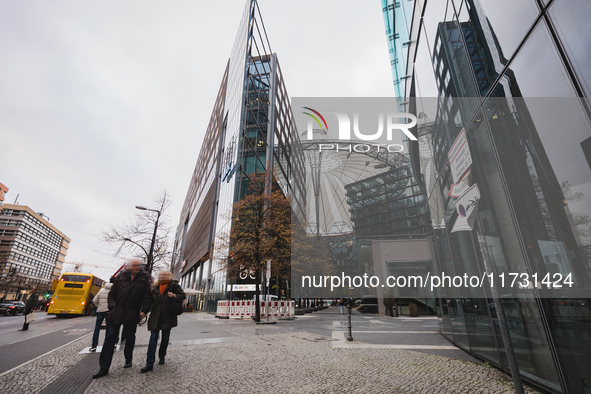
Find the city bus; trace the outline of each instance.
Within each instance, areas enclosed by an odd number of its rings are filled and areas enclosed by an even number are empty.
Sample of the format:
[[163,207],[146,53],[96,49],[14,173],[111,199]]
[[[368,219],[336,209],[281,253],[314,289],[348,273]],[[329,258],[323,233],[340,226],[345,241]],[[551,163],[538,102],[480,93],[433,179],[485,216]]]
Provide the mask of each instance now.
[[97,277],[91,274],[79,273],[63,273],[58,281],[51,301],[46,314],[61,316],[70,315],[86,315],[91,313],[93,309],[92,304],[92,298],[96,295],[103,285],[104,281]]

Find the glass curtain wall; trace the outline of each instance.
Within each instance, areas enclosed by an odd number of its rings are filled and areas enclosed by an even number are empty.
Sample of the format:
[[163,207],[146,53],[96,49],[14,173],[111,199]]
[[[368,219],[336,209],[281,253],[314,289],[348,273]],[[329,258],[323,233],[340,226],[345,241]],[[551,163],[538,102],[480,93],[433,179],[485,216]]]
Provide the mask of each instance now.
[[[441,295],[442,314],[441,332],[461,348],[508,371],[508,350],[512,347],[521,377],[552,392],[591,393],[591,314],[589,292],[591,263],[590,250],[591,185],[590,154],[591,128],[588,98],[589,87],[590,33],[591,4],[585,1],[433,0],[415,1],[410,31],[401,32],[411,38],[402,90],[409,112],[418,114],[420,125],[425,131],[420,137],[421,171],[427,184],[437,260],[441,270],[459,275],[483,273],[489,266],[495,274],[515,272],[571,275],[576,278],[578,293],[564,289],[549,293],[534,287],[518,293],[504,288],[499,295],[500,304],[493,302],[491,291],[449,292]],[[472,156],[469,178],[481,190],[473,231],[451,231],[457,216],[454,197],[449,195],[454,181],[447,158],[451,147],[463,130]],[[502,343],[500,323],[506,322],[511,343]],[[503,322],[499,320],[498,305],[502,307]]]
[[[278,76],[279,70],[276,54],[272,53],[257,2],[253,0],[248,2],[239,29],[230,60],[225,106],[226,111],[222,141],[222,157],[219,169],[217,211],[214,218],[215,234],[212,258],[203,266],[203,274],[208,273],[202,281],[206,290],[206,310],[215,311],[218,299],[227,298],[227,286],[235,275],[228,275],[225,268],[228,255],[228,246],[222,239],[230,233],[233,204],[245,195],[248,191],[250,176],[255,173],[264,173],[267,169],[272,172],[275,156],[289,156],[288,148],[276,149],[276,141],[283,141],[277,136],[289,133],[294,121],[279,129],[275,117],[276,112],[284,117],[292,118],[291,111],[283,82]],[[287,172],[283,169],[283,179],[289,180],[291,167]],[[284,181],[284,191],[289,193],[289,184]],[[278,101],[277,96],[284,99]]]

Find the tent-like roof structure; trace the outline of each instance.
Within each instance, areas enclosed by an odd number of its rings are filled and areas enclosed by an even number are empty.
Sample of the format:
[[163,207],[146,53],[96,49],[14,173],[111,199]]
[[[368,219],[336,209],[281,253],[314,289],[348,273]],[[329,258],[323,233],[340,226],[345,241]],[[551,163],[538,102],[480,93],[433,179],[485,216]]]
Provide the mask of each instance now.
[[[301,141],[301,145],[305,155],[306,161],[305,172],[306,180],[307,232],[322,236],[330,236],[350,233],[354,231],[344,186],[371,177],[408,164],[407,155],[396,152],[389,152],[385,146],[376,147],[371,144],[360,146],[360,141],[349,141],[322,139],[315,137],[315,140]],[[334,149],[324,149],[328,145],[333,145]],[[358,150],[353,149],[357,145]],[[371,149],[367,150],[368,145]]]

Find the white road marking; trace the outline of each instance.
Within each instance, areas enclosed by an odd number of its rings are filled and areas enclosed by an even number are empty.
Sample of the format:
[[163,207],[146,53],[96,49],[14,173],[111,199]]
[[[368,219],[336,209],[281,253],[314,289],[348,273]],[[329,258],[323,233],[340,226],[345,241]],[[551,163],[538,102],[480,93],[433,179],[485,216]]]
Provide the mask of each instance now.
[[418,350],[459,350],[459,348],[451,345],[404,345],[382,344],[373,344],[358,342],[354,341],[350,342],[346,340],[347,331],[332,331],[332,335],[333,341],[331,341],[331,348],[348,348],[352,349],[356,348],[361,349],[395,349]]
[[439,334],[439,332],[437,331],[401,331],[403,330],[397,331],[359,331],[353,330],[353,332],[358,333],[363,333],[390,334]]

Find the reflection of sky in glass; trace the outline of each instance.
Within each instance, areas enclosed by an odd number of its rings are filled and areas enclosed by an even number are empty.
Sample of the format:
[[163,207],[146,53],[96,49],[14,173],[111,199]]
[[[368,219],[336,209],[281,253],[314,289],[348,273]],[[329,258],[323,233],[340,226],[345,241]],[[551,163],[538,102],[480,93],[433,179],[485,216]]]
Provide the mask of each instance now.
[[550,9],[550,14],[554,22],[557,29],[563,45],[564,45],[582,83],[584,91],[587,96],[591,95],[591,61],[591,22],[591,3],[587,0],[561,0],[554,2]]
[[[509,59],[513,54],[526,32],[529,30],[539,11],[538,8],[533,0],[467,0],[467,4],[473,3],[473,6],[479,10],[478,14],[483,22],[487,19],[499,43],[505,58]],[[460,15],[460,22],[462,22],[463,11],[459,11]]]
[[[567,76],[566,72],[555,47],[551,40],[548,30],[545,24],[541,23],[535,29],[513,61],[510,65],[510,69],[515,73],[516,80],[522,97],[571,97],[575,95],[570,81]],[[532,68],[532,64],[537,65]],[[512,94],[516,95],[516,91]]]

